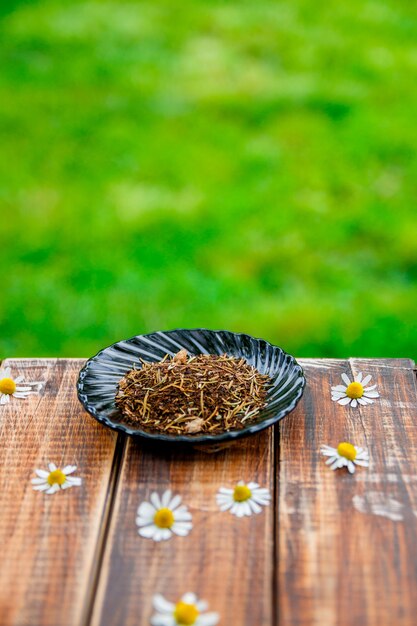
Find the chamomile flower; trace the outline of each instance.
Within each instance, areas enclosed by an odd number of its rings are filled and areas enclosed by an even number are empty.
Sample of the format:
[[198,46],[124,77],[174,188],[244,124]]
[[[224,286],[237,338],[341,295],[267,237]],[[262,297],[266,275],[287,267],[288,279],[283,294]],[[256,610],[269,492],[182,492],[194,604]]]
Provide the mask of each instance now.
[[330,458],[325,462],[333,470],[346,467],[352,475],[355,471],[355,465],[367,467],[369,466],[369,455],[367,450],[363,448],[355,446],[348,442],[342,442],[335,448],[325,445],[321,447],[321,454]]
[[9,367],[3,368],[5,369],[0,368],[0,405],[6,404],[10,401],[10,397],[21,399],[26,399],[29,395],[38,391],[43,384],[40,382],[25,382],[22,375],[12,379],[11,372],[11,368]]
[[70,476],[78,467],[74,465],[65,466],[61,471],[54,463],[48,463],[49,471],[38,469],[34,470],[38,477],[32,479],[33,489],[39,491],[45,491],[46,494],[53,494],[61,489],[65,490],[73,486],[80,486],[83,480],[79,477],[74,477]]
[[207,612],[208,604],[203,600],[199,600],[195,594],[188,592],[182,596],[180,600],[175,604],[168,601],[160,594],[155,594],[153,598],[153,606],[156,612],[151,618],[151,626],[215,626],[219,621],[219,614],[215,612]]
[[354,378],[352,382],[345,373],[341,374],[342,379],[345,385],[331,386],[332,400],[337,402],[342,405],[346,405],[350,404],[354,408],[360,405],[372,404],[375,398],[379,398],[379,394],[376,390],[376,385],[367,386],[373,376],[368,375],[363,378],[363,375],[360,371]]
[[185,505],[181,505],[181,497],[178,495],[172,496],[171,490],[166,490],[161,497],[154,491],[150,497],[150,502],[145,501],[140,504],[137,513],[136,523],[138,527],[138,533],[143,537],[152,539],[155,541],[167,540],[171,538],[173,534],[184,536],[188,535],[192,527],[192,516]]
[[258,514],[262,511],[262,507],[269,504],[271,497],[270,492],[265,488],[260,488],[258,484],[254,482],[250,482],[246,484],[241,480],[234,488],[229,488],[221,487],[216,496],[217,503],[221,511],[225,511],[230,510],[230,512],[238,517],[249,516],[254,513]]

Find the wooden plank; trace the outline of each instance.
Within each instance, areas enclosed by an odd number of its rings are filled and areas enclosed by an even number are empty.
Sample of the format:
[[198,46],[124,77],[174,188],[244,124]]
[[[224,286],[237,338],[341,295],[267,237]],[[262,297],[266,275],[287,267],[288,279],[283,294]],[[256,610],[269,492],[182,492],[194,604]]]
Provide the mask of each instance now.
[[[79,626],[83,622],[89,595],[101,525],[108,500],[113,459],[117,436],[86,415],[77,399],[75,387],[78,372],[84,361],[79,359],[67,360],[45,359],[6,360],[2,366],[11,366],[13,375],[24,375],[26,380],[38,380],[46,382],[42,392],[25,400],[12,399],[9,404],[0,407],[0,442],[2,459],[0,470],[1,513],[0,518],[0,543],[2,550],[0,565],[0,625],[5,626]],[[58,467],[72,463],[78,466],[76,475],[82,477],[83,485],[52,495],[34,491],[30,482],[36,468],[46,468],[48,462],[55,462]]]
[[[221,624],[235,624],[241,626],[270,625],[272,621],[273,506],[266,506],[260,514],[239,519],[228,512],[220,512],[216,503],[216,493],[221,486],[232,487],[240,480],[257,482],[273,491],[273,430],[269,429],[256,436],[236,442],[223,451],[211,454],[201,451],[151,445],[141,441],[129,439],[118,486],[114,512],[107,542],[92,622],[96,626],[148,626],[152,612],[152,595],[158,592],[173,603],[190,590],[209,602],[210,610],[221,614]],[[193,529],[187,537],[174,536],[169,540],[158,543],[138,536],[135,520],[138,505],[149,497],[154,490],[161,494],[166,488],[181,495],[193,516]]]
[[[295,412],[280,423],[280,456],[278,482],[279,498],[277,519],[279,538],[277,589],[279,626],[351,626],[391,624],[398,626],[412,626],[416,623],[417,603],[417,399],[413,363],[405,359],[377,360],[353,359],[349,361],[331,360],[327,361],[301,360],[308,381],[304,397]],[[382,397],[372,405],[355,409],[341,406],[331,400],[330,386],[340,384],[340,373],[345,372],[349,375],[360,372],[371,373]],[[370,468],[359,468],[352,477],[344,470],[331,471],[319,453],[321,444],[335,446],[342,440],[368,447],[371,459]]]

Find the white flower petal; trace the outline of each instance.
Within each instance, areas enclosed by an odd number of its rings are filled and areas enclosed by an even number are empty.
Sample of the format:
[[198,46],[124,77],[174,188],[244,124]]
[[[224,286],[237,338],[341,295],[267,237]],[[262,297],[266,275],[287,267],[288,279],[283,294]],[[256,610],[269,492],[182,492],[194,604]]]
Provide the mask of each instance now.
[[368,391],[376,389],[377,385],[375,384],[371,386],[366,386],[364,389],[365,392]]
[[80,477],[75,477],[69,476],[66,482],[74,486],[80,486],[82,483],[82,478]]
[[341,405],[345,405],[349,404],[349,403],[351,399],[348,397],[344,397],[346,398],[343,398],[337,401]]
[[369,460],[369,453],[367,450],[363,449],[358,449],[361,451],[358,451],[357,456],[356,458],[360,460]]
[[341,376],[342,379],[348,387],[351,383],[351,382],[349,378],[346,374],[347,373],[342,373]]
[[57,467],[54,463],[49,463],[48,467],[49,467],[50,472],[54,471],[58,468]]
[[65,490],[70,488],[74,485],[72,484],[67,481],[61,485],[61,489]]
[[157,492],[153,492],[152,494],[151,492],[150,499],[151,503],[155,506],[156,510],[158,510],[162,508],[162,506],[160,498]]
[[343,457],[338,457],[335,461],[331,467],[332,470],[341,468],[342,467],[346,465],[347,461],[348,460]]
[[218,492],[218,493],[226,495],[233,495],[234,491],[233,489],[221,487],[220,488]]
[[208,608],[208,603],[204,600],[199,600],[196,598],[195,604],[197,608],[200,613],[206,611]]
[[155,507],[148,502],[142,502],[138,508],[137,512],[138,516],[152,520],[153,520],[157,510],[156,511]]
[[354,381],[357,382],[361,383],[363,375],[362,372],[359,372],[355,378],[354,376]]
[[146,538],[152,538],[156,532],[157,528],[156,526],[152,524],[138,529],[138,534]]
[[[235,515],[240,518],[245,516],[245,507],[242,505],[245,503],[238,503],[238,505],[235,509]],[[233,509],[232,510],[233,512]]]
[[258,488],[253,490],[253,494],[255,495],[264,497],[269,498],[271,497],[270,494],[269,490],[265,488]]
[[352,407],[355,408],[356,408],[358,403],[357,404],[357,399],[353,398],[351,404]]
[[42,478],[48,478],[49,474],[49,472],[41,469],[36,469],[35,472],[37,475],[38,476]]
[[169,504],[169,506],[170,510],[174,512],[179,506],[181,502],[182,498],[180,497],[182,496],[176,495],[171,499],[171,501]]
[[198,620],[197,618],[196,626],[215,626],[218,624],[220,617],[218,613],[214,612],[210,612],[199,616]]
[[160,530],[161,536],[161,540],[167,540],[171,538],[173,533],[172,533],[171,529],[165,528],[161,529]]
[[339,459],[339,457],[337,453],[336,454],[325,461],[326,465],[330,465]]
[[170,489],[169,489],[165,491],[162,496],[161,499],[162,508],[167,508],[169,504],[171,499],[172,493]]
[[348,459],[347,466],[348,470],[352,475],[355,471],[355,466],[353,462],[349,460]]
[[231,513],[235,515],[237,515],[237,511],[238,511],[240,507],[240,503],[238,503],[234,501],[232,506],[230,510]]
[[162,541],[168,540],[172,537],[172,533],[170,529],[163,528],[159,528],[157,527],[155,532],[153,536],[153,540],[157,542]]
[[179,536],[186,536],[188,535],[192,528],[192,524],[187,525],[184,523],[174,523],[172,527],[171,526],[171,531],[175,534]]
[[44,484],[37,485],[32,488],[35,490],[40,491],[44,491],[48,489],[48,491],[50,487],[49,483],[42,483]]
[[255,490],[259,489],[259,484],[255,482],[249,482],[247,485],[248,488],[253,492]]
[[62,472],[66,475],[68,475],[74,472],[77,468],[77,466],[73,465],[66,465],[62,470]]
[[229,502],[231,499],[233,502],[233,497],[230,493],[230,495],[221,494],[217,494],[216,497],[216,501],[219,503]]
[[154,520],[153,516],[149,517],[143,517],[137,516],[136,518],[136,522],[137,526],[141,527],[146,526],[152,525],[154,524]]
[[334,448],[326,445],[322,445],[321,449],[321,453],[324,455],[328,455],[326,456],[337,454],[337,450]]
[[222,510],[223,512],[228,510],[233,506],[234,502],[235,501],[231,500],[229,502],[221,504],[219,508],[220,508],[221,512]]
[[175,605],[167,600],[160,594],[155,594],[153,597],[153,605],[154,609],[162,613],[171,615],[175,609]]
[[367,459],[360,459],[356,458],[355,460],[355,464],[358,465],[365,467],[369,467],[369,460]]
[[263,496],[258,496],[257,494],[253,494],[252,499],[255,502],[263,506],[268,506],[270,503],[270,497],[267,498]]
[[252,515],[252,511],[248,500],[243,502],[242,503],[242,507],[245,516],[250,516]]
[[187,592],[181,597],[181,601],[187,604],[195,604],[197,600],[197,598],[196,594],[191,592]]
[[187,511],[180,511],[179,513],[177,509],[174,514],[174,519],[177,521],[184,522],[193,520],[192,519],[192,514]]
[[50,484],[44,479],[46,478],[38,478],[40,477],[31,479],[31,483],[34,484],[39,484],[37,485],[44,484]]
[[362,386],[364,387],[369,383],[372,378],[372,376],[371,375],[367,375],[367,377],[366,375],[362,382]]
[[367,391],[369,392],[365,392],[364,396],[368,399],[371,398],[376,398],[380,397],[379,393],[376,391]]
[[262,507],[257,504],[253,499],[249,499],[248,503],[253,513],[258,514],[262,511]]
[[45,492],[46,494],[51,495],[57,492],[60,488],[58,484],[54,484],[46,491]]
[[337,385],[331,387],[332,392],[336,392],[345,393],[347,388],[346,385]]

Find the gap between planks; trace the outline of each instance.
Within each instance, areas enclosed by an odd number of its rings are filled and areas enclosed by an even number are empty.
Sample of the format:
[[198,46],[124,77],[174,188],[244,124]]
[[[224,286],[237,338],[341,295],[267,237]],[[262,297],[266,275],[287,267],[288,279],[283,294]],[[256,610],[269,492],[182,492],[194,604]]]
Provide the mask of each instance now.
[[91,582],[87,590],[84,605],[84,610],[80,622],[80,626],[88,626],[91,622],[95,599],[100,577],[106,542],[108,536],[114,504],[121,473],[120,470],[123,460],[126,448],[126,436],[122,433],[118,433],[113,460],[109,481],[105,504],[100,525],[100,531],[95,550],[91,572]]

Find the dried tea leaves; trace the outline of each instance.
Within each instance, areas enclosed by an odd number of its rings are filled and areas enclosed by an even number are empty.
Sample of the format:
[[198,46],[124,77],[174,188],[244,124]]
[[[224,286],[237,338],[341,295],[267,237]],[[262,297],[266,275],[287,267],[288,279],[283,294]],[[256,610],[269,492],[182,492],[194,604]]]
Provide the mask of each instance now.
[[167,356],[161,361],[154,363],[142,362],[142,369],[129,371],[119,382],[119,389],[115,401],[123,416],[123,422],[147,431],[169,434],[218,434],[225,431],[241,429],[249,422],[256,419],[261,408],[265,406],[269,377],[261,374],[244,360],[224,355],[201,355],[189,357],[184,349],[171,358]]

